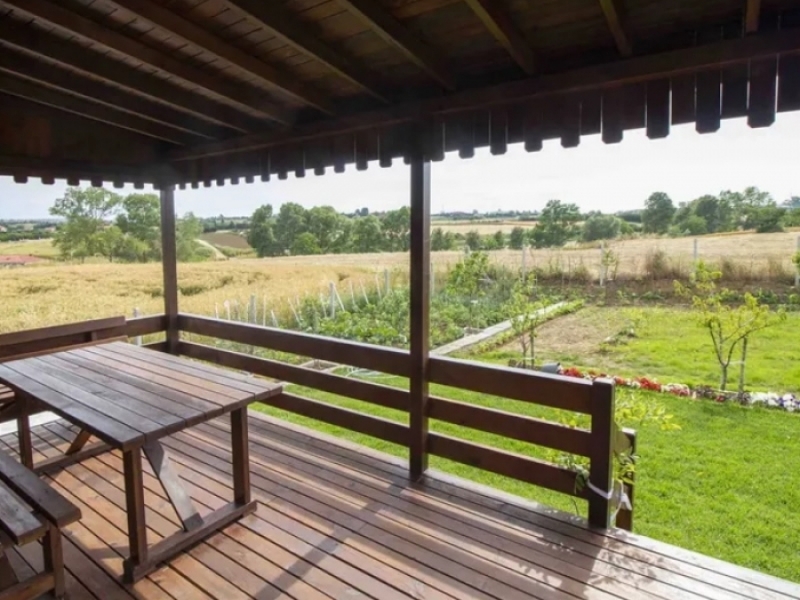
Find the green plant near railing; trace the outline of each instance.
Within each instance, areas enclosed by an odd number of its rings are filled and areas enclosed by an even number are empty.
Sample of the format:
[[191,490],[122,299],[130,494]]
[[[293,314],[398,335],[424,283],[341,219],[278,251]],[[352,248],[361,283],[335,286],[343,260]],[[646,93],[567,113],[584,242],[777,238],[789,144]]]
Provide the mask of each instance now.
[[[614,472],[613,477],[614,488],[625,485],[632,485],[634,479],[639,456],[633,452],[630,441],[623,431],[624,426],[636,429],[646,423],[656,424],[662,431],[672,431],[679,430],[680,426],[659,401],[635,391],[617,388],[615,406]],[[589,470],[590,464],[588,458],[549,449],[546,458],[551,462],[576,472],[576,490],[581,491],[586,487],[589,480]],[[560,413],[557,422],[572,428],[587,426],[586,419],[574,413]],[[579,511],[576,503],[574,510]]]

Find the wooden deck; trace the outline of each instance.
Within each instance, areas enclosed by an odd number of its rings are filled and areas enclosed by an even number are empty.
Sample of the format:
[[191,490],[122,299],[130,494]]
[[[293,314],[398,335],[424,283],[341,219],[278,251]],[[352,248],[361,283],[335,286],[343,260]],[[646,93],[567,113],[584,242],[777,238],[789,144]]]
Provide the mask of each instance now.
[[[430,475],[424,488],[406,484],[406,465],[382,455],[255,415],[251,420],[252,481],[259,511],[214,536],[131,587],[119,583],[127,543],[121,456],[116,452],[92,458],[49,477],[50,484],[82,508],[83,518],[67,529],[64,547],[71,599],[272,599],[478,600],[569,599],[760,600],[800,599],[800,586],[620,531],[605,536],[591,532],[569,515],[548,511],[482,487]],[[231,492],[228,420],[218,420],[165,439],[201,512],[210,511],[227,501]],[[150,540],[155,541],[177,529],[179,521],[151,472],[145,478]],[[66,448],[75,430],[60,421],[34,428],[34,446],[40,460]],[[12,560],[17,568],[40,568],[40,549],[30,546]],[[16,435],[7,435],[0,440],[4,452],[16,453]]]

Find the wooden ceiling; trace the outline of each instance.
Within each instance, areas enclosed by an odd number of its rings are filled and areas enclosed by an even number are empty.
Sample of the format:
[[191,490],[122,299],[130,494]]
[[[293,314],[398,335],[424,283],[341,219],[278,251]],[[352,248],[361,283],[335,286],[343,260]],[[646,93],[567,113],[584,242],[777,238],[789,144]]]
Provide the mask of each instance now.
[[350,163],[361,169],[376,159],[383,167],[420,149],[437,161],[450,149],[467,158],[482,145],[501,155],[509,143],[523,142],[531,152],[540,149],[543,139],[560,138],[565,147],[577,145],[582,135],[601,134],[607,143],[618,142],[626,129],[646,127],[650,137],[664,137],[672,124],[695,122],[699,132],[716,131],[722,118],[747,116],[752,126],[771,125],[776,111],[800,109],[800,0],[0,0],[0,174],[79,180],[143,183],[161,181],[198,185],[305,173],[343,170]]

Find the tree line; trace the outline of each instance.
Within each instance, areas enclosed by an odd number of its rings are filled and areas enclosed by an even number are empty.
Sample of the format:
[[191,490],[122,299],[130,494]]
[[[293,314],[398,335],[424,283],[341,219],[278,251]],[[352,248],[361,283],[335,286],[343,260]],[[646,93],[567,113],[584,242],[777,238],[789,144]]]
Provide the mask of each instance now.
[[[160,198],[154,194],[135,193],[125,196],[100,188],[81,188],[71,187],[50,207],[50,214],[63,219],[54,236],[54,244],[64,259],[83,261],[87,258],[98,256],[106,258],[112,262],[143,262],[161,260]],[[202,221],[189,212],[176,225],[177,260],[184,262],[207,259],[212,255],[212,251],[198,243],[197,239],[203,232]]]

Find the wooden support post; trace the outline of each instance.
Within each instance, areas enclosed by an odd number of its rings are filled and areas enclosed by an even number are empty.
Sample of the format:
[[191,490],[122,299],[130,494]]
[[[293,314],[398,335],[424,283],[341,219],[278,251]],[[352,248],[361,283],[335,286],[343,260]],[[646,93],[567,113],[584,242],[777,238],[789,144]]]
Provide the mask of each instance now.
[[410,439],[409,443],[410,457],[410,477],[412,481],[420,480],[427,468],[427,453],[429,384],[428,380],[430,325],[429,315],[430,299],[430,163],[420,150],[411,160],[410,192],[411,214],[410,241],[410,352],[411,367],[410,386]]
[[20,459],[21,463],[29,469],[33,468],[32,442],[29,417],[30,413],[30,402],[28,398],[17,392],[15,401],[17,408],[17,420],[18,436]]
[[129,548],[129,556],[124,562],[124,580],[130,584],[136,580],[136,568],[148,561],[148,554],[145,518],[145,508],[143,492],[142,450],[137,447],[123,452],[123,460],[128,528]]
[[608,497],[613,490],[613,458],[615,434],[615,391],[613,382],[604,378],[593,381],[591,415],[591,448],[589,481],[590,485],[588,490],[589,506],[588,519],[591,527],[607,529],[610,524],[612,498]]
[[63,548],[60,530],[57,526],[50,524],[42,544],[43,552],[44,572],[53,574],[53,588],[52,593],[55,598],[60,600],[66,597],[65,571],[64,566]]
[[251,502],[248,422],[247,407],[231,411],[232,470],[233,475],[234,503],[238,506],[243,506]]
[[172,354],[177,354],[179,341],[178,318],[177,252],[176,247],[176,227],[174,197],[174,185],[162,185],[160,192],[161,218],[162,253],[162,262],[164,289],[164,302],[167,327],[166,331],[167,351]]

